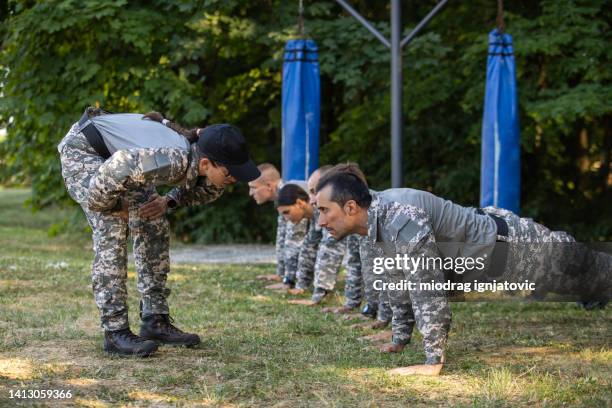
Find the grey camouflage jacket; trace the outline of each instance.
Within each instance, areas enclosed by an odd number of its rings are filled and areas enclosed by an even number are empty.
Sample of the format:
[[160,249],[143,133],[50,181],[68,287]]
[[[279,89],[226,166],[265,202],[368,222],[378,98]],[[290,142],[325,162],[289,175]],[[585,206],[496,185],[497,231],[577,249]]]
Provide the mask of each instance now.
[[215,200],[222,194],[224,189],[216,187],[204,177],[199,177],[198,166],[201,155],[196,145],[191,145],[191,151],[178,148],[134,149],[118,151],[99,167],[97,174],[90,180],[88,207],[95,211],[107,211],[115,209],[120,205],[120,196],[127,190],[134,187],[169,185],[176,186],[167,194],[181,206],[190,206],[204,204]]

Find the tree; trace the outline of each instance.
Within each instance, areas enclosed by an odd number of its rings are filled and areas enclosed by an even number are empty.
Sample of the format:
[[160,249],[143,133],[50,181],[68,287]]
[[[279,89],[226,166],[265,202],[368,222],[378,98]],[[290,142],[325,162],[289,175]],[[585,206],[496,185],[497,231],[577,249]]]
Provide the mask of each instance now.
[[[9,123],[7,139],[0,144],[3,181],[11,178],[32,183],[34,206],[66,200],[55,146],[86,105],[98,103],[112,111],[158,111],[187,126],[229,121],[243,128],[257,160],[280,164],[280,94],[283,45],[296,32],[297,3],[277,0],[244,1],[148,2],[117,0],[80,2],[76,13],[75,3],[65,0],[42,2],[9,2],[2,23],[3,46],[0,61],[3,73],[0,123]],[[610,107],[609,32],[610,2],[602,0],[535,1],[507,3],[506,28],[514,36],[518,78],[523,162],[522,213],[555,228],[564,228],[583,239],[609,240],[612,236]],[[496,2],[479,0],[468,2],[451,2],[406,50],[404,66],[405,139],[404,168],[406,185],[425,189],[467,205],[478,204],[480,139],[488,32],[495,26]],[[387,50],[333,1],[306,1],[306,33],[319,43],[322,84],[321,163],[355,160],[363,167],[374,189],[389,187],[389,58]],[[270,207],[258,208],[247,198],[245,186],[236,186],[212,206],[178,211],[173,224],[178,235],[186,240],[215,241],[272,240],[274,213]],[[363,1],[350,2],[388,36],[388,2]],[[436,3],[432,1],[403,3],[403,18],[407,33]]]

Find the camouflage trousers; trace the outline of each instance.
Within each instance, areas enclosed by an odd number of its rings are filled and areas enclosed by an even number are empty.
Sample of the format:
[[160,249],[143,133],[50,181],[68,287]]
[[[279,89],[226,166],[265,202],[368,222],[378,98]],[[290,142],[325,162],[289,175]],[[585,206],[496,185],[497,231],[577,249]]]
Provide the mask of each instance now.
[[336,241],[327,231],[323,231],[323,237],[319,246],[316,259],[314,271],[314,287],[331,291],[335,288],[337,278],[346,250],[346,240]]
[[[609,296],[612,279],[612,256],[607,254],[590,250],[583,245],[576,243],[574,238],[565,232],[551,230],[527,218],[521,218],[509,211],[489,207],[484,209],[485,213],[493,214],[503,218],[508,226],[508,252],[506,262],[497,281],[520,282],[527,279],[551,292],[558,293],[574,293],[579,289],[582,293]],[[434,292],[424,293],[394,290],[387,292],[391,303],[393,314],[392,322],[394,343],[405,344],[409,342],[416,321],[421,332],[421,321],[429,321],[428,333],[422,333],[428,362],[436,362],[443,353],[446,335],[450,324],[450,311],[444,298],[444,294]],[[387,282],[399,282],[402,278],[414,283],[445,280],[442,272],[430,271],[412,275],[399,270],[392,270],[387,275]],[[379,248],[372,248],[373,256],[385,256],[377,252]],[[486,273],[497,275],[495,270]],[[435,252],[435,248],[431,248],[431,253]]]
[[170,292],[166,285],[166,281],[169,270],[169,225],[165,216],[149,220],[141,219],[138,214],[138,207],[147,201],[156,190],[152,188],[128,190],[123,198],[129,202],[129,224],[116,213],[104,213],[92,211],[87,208],[89,182],[104,161],[89,144],[83,135],[73,128],[62,141],[60,155],[62,167],[62,175],[69,194],[82,207],[92,231],[94,258],[92,268],[92,280],[94,297],[101,315],[101,325],[104,330],[119,330],[129,327],[127,299],[127,257],[128,229],[133,237],[133,249],[138,280],[137,288],[141,296],[142,315],[169,313],[166,299]]
[[295,283],[298,270],[301,249],[309,227],[309,219],[304,219],[295,224],[294,223],[285,221],[283,243],[277,256],[281,265],[280,267],[277,263],[277,273],[281,276]]
[[314,271],[318,252],[320,245],[320,241],[316,242],[312,242],[305,240],[300,252],[297,274],[296,275],[296,288],[300,289],[307,290],[312,286],[314,278]]
[[[410,342],[415,323],[423,339],[423,345],[426,357],[426,364],[437,364],[444,361],[445,350],[451,321],[451,310],[446,294],[444,290],[409,290],[386,290],[392,311],[392,341],[396,344],[406,344]],[[431,283],[442,284],[446,278],[442,269],[421,269],[416,273],[412,273],[408,270],[391,269],[385,272],[387,282],[397,284],[408,282],[415,287],[419,287],[424,283]],[[413,257],[428,256],[437,256],[439,252],[434,242],[428,242],[418,249],[418,253],[412,253]],[[384,256],[395,256],[389,253]]]
[[[343,240],[339,241],[332,238],[327,232],[323,232],[323,236],[316,252],[316,256],[312,257],[307,256],[300,259],[300,266],[298,272],[298,283],[297,287],[304,289],[308,288],[312,282],[314,277],[315,282],[314,284],[315,288],[321,288],[327,290],[333,290],[346,252],[347,257],[346,261],[345,305],[352,308],[357,308],[361,303],[363,292],[363,284],[361,272],[361,261],[359,253],[359,239],[357,235],[352,235]],[[310,264],[301,261],[308,261],[314,259],[314,263],[310,269]]]
[[592,250],[582,243],[577,243],[573,237],[564,231],[553,231],[529,218],[522,218],[509,211],[488,206],[482,211],[502,217],[508,226],[508,234],[507,243],[497,243],[506,247],[507,257],[504,269],[488,271],[489,276],[501,276],[496,279],[511,282],[532,281],[536,286],[536,297],[551,292],[556,294],[582,297],[588,300],[603,298],[609,299],[612,293],[612,255]]
[[357,236],[361,268],[360,269],[363,286],[363,292],[364,302],[377,309],[377,320],[385,322],[390,322],[392,318],[392,312],[387,291],[383,290],[376,290],[375,280],[385,281],[385,274],[379,275],[373,273],[373,260],[376,255],[375,249],[369,245],[366,236]]
[[284,252],[285,238],[287,226],[287,221],[280,214],[277,218],[277,223],[276,244],[275,242],[276,250],[276,255],[277,261],[276,270],[276,274],[282,278],[285,274],[285,265]]

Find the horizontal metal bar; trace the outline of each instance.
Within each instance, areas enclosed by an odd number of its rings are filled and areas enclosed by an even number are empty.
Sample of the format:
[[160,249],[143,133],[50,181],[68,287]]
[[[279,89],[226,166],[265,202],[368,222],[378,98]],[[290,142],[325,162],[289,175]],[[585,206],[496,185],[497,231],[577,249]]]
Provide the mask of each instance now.
[[344,0],[335,0],[343,7],[356,19],[388,48],[392,47],[391,46],[389,40],[386,38],[373,26]]
[[406,45],[413,40],[413,39],[425,25],[427,25],[429,22],[449,0],[441,0],[429,13],[426,17],[422,19],[419,23],[400,43],[400,48]]

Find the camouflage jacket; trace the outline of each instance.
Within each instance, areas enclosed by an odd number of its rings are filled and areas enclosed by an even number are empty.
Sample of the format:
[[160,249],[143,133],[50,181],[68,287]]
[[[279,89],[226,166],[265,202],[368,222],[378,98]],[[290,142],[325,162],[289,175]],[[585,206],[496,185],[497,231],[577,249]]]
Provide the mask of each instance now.
[[307,233],[300,250],[298,265],[298,270],[304,270],[304,272],[312,272],[316,260],[318,248],[323,236],[323,230],[318,224],[318,209],[314,208],[312,218],[310,221]]
[[119,198],[127,189],[143,186],[152,186],[169,185],[176,186],[167,194],[181,206],[187,206],[204,204],[215,200],[222,194],[223,188],[216,187],[204,177],[199,177],[198,166],[201,155],[196,145],[191,145],[190,151],[179,148],[132,149],[118,151],[99,167],[97,174],[90,180],[88,207],[94,211],[110,211],[118,209],[121,204]]
[[367,239],[370,245],[376,246],[384,252],[386,257],[394,257],[398,254],[406,254],[412,257],[423,256],[439,256],[435,244],[435,238],[431,224],[426,212],[422,209],[408,204],[385,200],[380,194],[375,194],[368,210],[368,230]]

